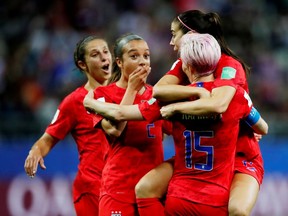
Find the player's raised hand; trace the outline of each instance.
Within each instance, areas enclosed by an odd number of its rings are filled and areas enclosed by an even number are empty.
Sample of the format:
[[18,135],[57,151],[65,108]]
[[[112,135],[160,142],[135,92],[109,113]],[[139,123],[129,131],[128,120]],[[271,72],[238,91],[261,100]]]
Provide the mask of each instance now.
[[142,66],[135,69],[129,76],[128,85],[127,89],[128,88],[132,89],[138,92],[145,84],[148,76],[151,71],[151,67],[147,66]]

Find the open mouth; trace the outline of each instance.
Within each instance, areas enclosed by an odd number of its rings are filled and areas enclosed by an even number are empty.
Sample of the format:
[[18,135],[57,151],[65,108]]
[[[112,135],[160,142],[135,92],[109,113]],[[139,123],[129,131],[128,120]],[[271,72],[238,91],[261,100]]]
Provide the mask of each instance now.
[[106,71],[104,72],[109,72],[109,70],[110,64],[105,64],[102,68],[102,70]]

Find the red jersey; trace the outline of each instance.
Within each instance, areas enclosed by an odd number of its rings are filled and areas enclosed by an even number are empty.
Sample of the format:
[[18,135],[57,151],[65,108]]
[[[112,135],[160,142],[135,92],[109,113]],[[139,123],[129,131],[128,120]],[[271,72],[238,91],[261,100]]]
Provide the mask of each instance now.
[[[107,146],[106,145],[105,160],[105,164],[102,175],[102,180],[101,195],[107,194],[118,200],[131,203],[136,203],[135,192],[135,186],[141,178],[149,171],[163,162],[164,156],[162,142],[162,121],[157,121],[153,123],[150,123],[146,121],[128,121],[126,127],[119,138],[118,138]],[[118,104],[121,102],[126,90],[117,86],[116,83],[109,84],[111,85],[98,87],[94,94],[96,98],[102,101]],[[144,101],[149,100],[152,96],[152,86],[146,85],[146,90],[142,95],[137,94],[133,104],[138,104]],[[104,118],[100,115],[96,115],[93,123],[97,124]]]
[[[225,54],[222,54],[220,59],[214,72],[215,79],[214,84],[217,86],[229,85],[235,88],[238,86],[242,87],[248,94],[249,92],[248,85],[245,72],[240,62],[231,57]],[[239,140],[237,144],[237,154],[243,155],[244,154],[248,160],[250,160],[258,155],[261,155],[259,144],[254,137],[253,130],[249,127],[244,127],[240,126]],[[178,58],[167,73],[169,75],[173,75],[179,78],[181,84],[186,84],[188,79],[186,75],[182,70],[182,60]]]
[[71,133],[77,145],[79,156],[78,172],[73,185],[73,197],[74,201],[78,199],[80,195],[86,192],[93,193],[99,196],[101,173],[104,165],[101,144],[107,142],[104,132],[99,129],[93,128],[92,115],[87,112],[83,105],[83,100],[88,92],[83,86],[78,88],[64,99],[59,106],[57,111],[50,125],[47,127],[46,132],[52,136],[60,139],[64,139],[68,133]]
[[[221,115],[215,115],[199,116],[180,114],[176,115],[171,119],[173,123],[173,137],[175,145],[175,153],[174,172],[169,184],[167,196],[177,197],[198,203],[215,206],[227,206],[229,198],[230,186],[234,173],[234,167],[236,144],[238,136],[239,130],[240,119],[248,116],[252,107],[251,101],[247,99],[248,95],[242,88],[238,88],[226,112]],[[138,106],[144,118],[152,121],[159,118],[159,104],[150,100],[150,103],[144,103]],[[211,91],[213,82],[204,82],[202,86]]]
[[[236,87],[236,85],[238,85],[242,87],[245,91],[249,93],[248,89],[248,85],[245,72],[240,62],[236,60],[230,56],[223,54],[222,54],[220,59],[214,72],[215,81],[214,81],[216,85],[231,85],[229,86]],[[185,85],[189,84],[186,82],[189,81],[186,75],[182,70],[182,61],[179,57],[174,63],[171,68],[167,73],[167,75],[173,75],[177,77],[180,81],[181,84]],[[217,83],[221,81],[221,84]]]

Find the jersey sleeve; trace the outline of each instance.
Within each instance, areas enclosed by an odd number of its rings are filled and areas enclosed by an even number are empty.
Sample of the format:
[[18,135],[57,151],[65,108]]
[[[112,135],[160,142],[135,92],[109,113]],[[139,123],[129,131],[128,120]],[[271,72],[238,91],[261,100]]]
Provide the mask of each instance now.
[[145,120],[151,123],[157,120],[161,119],[160,106],[159,102],[154,98],[151,98],[150,100],[143,102],[139,104],[138,105],[140,111],[142,115]]
[[[244,120],[251,115],[251,111],[253,114],[253,104],[251,99],[249,95],[243,88],[239,86],[237,89],[237,94],[239,99],[237,99],[239,104],[242,105],[243,115],[242,114],[242,119],[244,119]],[[237,111],[236,109],[235,112]],[[239,110],[240,112],[240,109]]]
[[66,136],[74,127],[76,123],[76,119],[74,115],[74,108],[75,106],[71,97],[72,96],[67,96],[61,103],[58,108],[51,122],[46,129],[45,132],[58,139],[64,139]]
[[245,72],[243,67],[241,63],[235,59],[230,56],[228,56],[224,54],[222,54],[221,58],[218,64],[214,74],[215,76],[215,84],[221,86],[226,85],[234,87],[237,86],[241,86],[247,93],[248,91],[248,86]]
[[177,77],[179,79],[180,83],[181,84],[186,85],[187,83],[188,78],[187,78],[186,74],[182,71],[182,61],[180,58],[176,60],[173,64],[170,69],[166,74],[167,75],[173,75]]
[[230,86],[236,89],[237,89],[237,85],[234,80],[235,79],[228,79],[230,80],[222,79],[216,79],[214,82],[214,88],[225,86]]

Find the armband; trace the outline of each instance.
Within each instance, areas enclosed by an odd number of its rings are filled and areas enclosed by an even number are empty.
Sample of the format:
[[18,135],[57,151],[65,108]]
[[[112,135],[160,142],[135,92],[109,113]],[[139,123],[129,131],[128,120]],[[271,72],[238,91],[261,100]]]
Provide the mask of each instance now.
[[253,107],[252,108],[249,114],[245,120],[245,121],[250,127],[256,124],[257,122],[260,118],[261,117],[259,112]]

